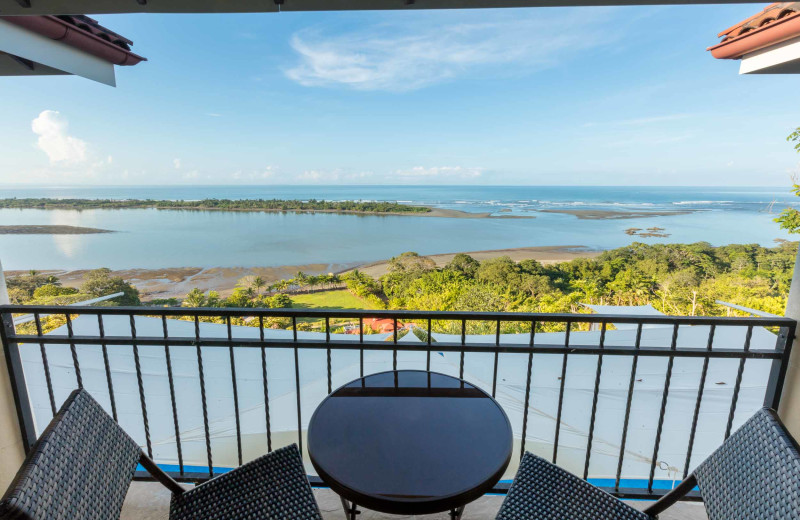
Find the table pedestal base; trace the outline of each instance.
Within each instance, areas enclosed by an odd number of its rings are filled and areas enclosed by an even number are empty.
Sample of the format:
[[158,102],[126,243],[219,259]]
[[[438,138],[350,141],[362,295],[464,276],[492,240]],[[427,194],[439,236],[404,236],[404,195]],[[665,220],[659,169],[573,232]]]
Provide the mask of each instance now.
[[349,501],[342,497],[340,497],[345,514],[347,520],[356,520],[357,516],[361,512],[357,508],[356,504]]
[[[343,497],[340,497],[345,514],[347,520],[356,520],[358,515],[361,513],[358,509],[356,504],[347,500]],[[450,510],[450,516],[451,520],[461,520],[465,507],[466,506],[461,506],[458,508]]]

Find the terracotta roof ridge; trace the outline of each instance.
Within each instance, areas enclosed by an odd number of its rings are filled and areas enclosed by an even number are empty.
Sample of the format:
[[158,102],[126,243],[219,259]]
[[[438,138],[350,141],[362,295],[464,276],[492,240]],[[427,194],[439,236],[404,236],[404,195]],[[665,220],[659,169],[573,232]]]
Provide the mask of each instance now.
[[1,19],[29,30],[51,39],[59,41],[93,55],[110,63],[122,66],[128,66],[135,65],[147,59],[132,52],[127,46],[128,39],[125,46],[111,41],[109,34],[117,35],[97,24],[97,26],[109,39],[101,37],[75,24],[53,15],[42,15],[40,16],[0,16]]
[[751,21],[761,16],[765,13],[775,8],[781,4],[781,2],[776,2],[771,4],[764,8],[761,12],[757,13],[742,21],[718,33],[717,37],[722,37],[730,33],[746,24]]
[[757,28],[742,33],[734,37],[728,38],[717,44],[707,48],[716,59],[738,59],[744,55],[791,39],[800,36],[800,10],[791,14],[764,24]]
[[129,46],[133,44],[133,41],[113,31],[99,23],[97,20],[85,15],[55,15],[59,18],[82,29],[87,30],[80,26],[82,22],[99,32],[101,34],[98,34],[93,31],[88,31],[91,33],[104,39],[103,36],[116,39],[117,42],[111,41],[114,43],[127,49],[130,50]]
[[780,21],[796,13],[800,12],[800,1],[792,2],[780,2],[771,4],[766,7],[760,12],[738,23],[719,33],[717,36],[723,38],[723,42],[740,37]]

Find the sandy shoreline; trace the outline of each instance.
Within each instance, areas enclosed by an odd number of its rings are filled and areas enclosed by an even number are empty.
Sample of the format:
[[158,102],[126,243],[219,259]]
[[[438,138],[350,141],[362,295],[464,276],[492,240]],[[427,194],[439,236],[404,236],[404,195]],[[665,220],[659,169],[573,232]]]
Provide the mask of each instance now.
[[[376,278],[387,272],[388,260],[365,264],[356,262],[349,264],[334,264],[320,263],[271,267],[185,267],[154,269],[126,269],[113,271],[114,276],[120,276],[134,284],[139,290],[143,300],[166,298],[182,298],[195,287],[203,291],[216,290],[224,297],[231,294],[238,280],[246,276],[260,276],[269,284],[287,278],[291,278],[299,271],[315,275],[332,272],[337,274],[356,268]],[[567,261],[577,258],[594,258],[602,252],[590,250],[583,246],[543,246],[467,252],[479,261],[506,255],[517,261],[532,259],[548,264]],[[51,274],[57,276],[65,286],[76,287],[81,285],[87,270],[40,270],[40,274]],[[457,252],[444,254],[428,255],[439,267],[449,262]],[[27,273],[29,271],[4,271],[7,278]]]
[[572,215],[582,220],[596,220],[629,219],[681,215],[694,213],[694,210],[679,210],[657,211],[631,211],[609,210],[585,209],[543,209],[538,211],[544,213],[556,213]]
[[533,219],[537,217],[530,215],[494,215],[490,213],[475,213],[449,209],[430,207],[431,211],[426,213],[417,213],[413,214],[409,213],[396,213],[399,215],[408,215],[426,217],[455,218],[480,218],[503,219]]
[[[211,290],[217,291],[224,297],[229,296],[236,287],[237,281],[246,276],[261,276],[269,285],[282,279],[294,277],[299,270],[307,274],[316,275],[332,272],[341,272],[352,268],[356,264],[328,264],[320,263],[313,264],[271,267],[214,267],[210,268],[194,267],[186,267],[155,269],[125,269],[112,271],[113,276],[119,276],[130,282],[138,288],[142,299],[147,300],[166,298],[183,298],[191,289],[198,288],[205,292]],[[56,275],[64,286],[77,287],[81,285],[88,270],[39,270],[39,274]],[[10,277],[26,273],[29,271],[5,271],[5,276]]]
[[62,225],[0,225],[0,235],[7,234],[49,234],[47,235],[82,234],[112,233],[115,231],[96,228]]
[[[463,252],[480,261],[503,256],[507,256],[517,262],[528,259],[534,259],[546,265],[568,261],[578,258],[593,258],[601,254],[601,252],[588,249],[584,246],[575,245],[571,246],[540,246],[505,249]],[[358,270],[374,277],[379,277],[388,272],[388,260],[357,266]],[[437,267],[442,267],[451,261],[457,253],[446,253],[426,256],[434,261]]]

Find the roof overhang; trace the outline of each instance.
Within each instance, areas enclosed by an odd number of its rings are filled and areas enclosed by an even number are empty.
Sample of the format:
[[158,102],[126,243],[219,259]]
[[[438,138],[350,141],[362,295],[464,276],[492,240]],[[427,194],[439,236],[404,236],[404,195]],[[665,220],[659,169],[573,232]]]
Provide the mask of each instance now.
[[771,4],[755,15],[722,32],[718,36],[725,38],[720,43],[708,48],[714,58],[721,59],[741,59],[740,74],[800,74],[800,2],[783,2]]
[[[77,17],[82,26],[74,25],[76,17],[34,16],[0,16],[0,76],[77,75],[115,87],[115,65],[136,65],[145,59],[129,51],[130,41],[106,29],[87,17]],[[111,35],[115,38],[119,44],[111,40]]]
[[703,1],[685,0],[0,0],[0,15],[66,14],[152,13],[210,13],[308,11],[381,10],[459,9],[482,8],[581,6],[637,5],[737,4],[742,3],[752,3],[752,0],[707,0]]
[[79,49],[69,46],[1,19],[0,21],[0,75],[5,76],[30,75],[57,75],[72,74],[112,86],[116,86],[114,64]]

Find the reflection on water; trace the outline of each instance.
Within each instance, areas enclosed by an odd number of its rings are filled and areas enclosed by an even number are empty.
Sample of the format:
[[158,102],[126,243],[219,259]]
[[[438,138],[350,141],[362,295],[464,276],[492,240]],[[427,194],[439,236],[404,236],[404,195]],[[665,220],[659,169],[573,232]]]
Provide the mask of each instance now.
[[52,235],[51,238],[53,242],[54,246],[63,258],[70,259],[74,258],[81,249],[82,247],[81,240],[83,236],[77,235]]

